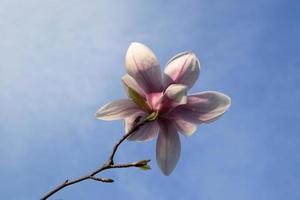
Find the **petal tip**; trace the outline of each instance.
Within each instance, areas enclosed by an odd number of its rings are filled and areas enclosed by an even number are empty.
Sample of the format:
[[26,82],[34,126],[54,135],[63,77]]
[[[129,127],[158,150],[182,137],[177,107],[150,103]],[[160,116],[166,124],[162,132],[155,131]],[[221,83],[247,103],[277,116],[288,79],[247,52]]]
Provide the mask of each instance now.
[[174,171],[175,167],[176,166],[170,167],[169,167],[159,164],[159,163],[158,161],[158,165],[162,173],[166,176],[168,176]]
[[224,106],[225,104],[228,108],[231,104],[231,97],[223,93],[216,91],[206,91],[209,92],[214,93],[219,96],[224,100]]
[[225,112],[226,111],[228,110],[228,109],[231,105],[231,97],[225,94],[218,92],[217,93],[222,96],[223,96],[224,100],[224,105],[226,108]]
[[106,113],[103,112],[103,111],[105,107],[104,106],[100,108],[94,115],[96,119],[101,120],[110,121],[110,120]]
[[171,170],[165,170],[161,169],[161,170],[165,176],[169,176],[172,172],[174,170],[169,171]]
[[95,118],[99,120],[103,120],[103,118],[101,117],[103,117],[100,110],[98,111],[94,114]]
[[225,96],[227,99],[227,110],[231,105],[231,97],[226,95]]
[[131,49],[137,47],[146,47],[146,45],[142,43],[138,42],[133,42],[129,45],[128,49]]
[[198,78],[200,73],[200,63],[196,55],[196,54],[191,51],[187,51],[178,54],[173,57],[168,61],[164,70],[164,86],[166,87],[173,83],[181,83],[186,85],[190,88],[192,87]]

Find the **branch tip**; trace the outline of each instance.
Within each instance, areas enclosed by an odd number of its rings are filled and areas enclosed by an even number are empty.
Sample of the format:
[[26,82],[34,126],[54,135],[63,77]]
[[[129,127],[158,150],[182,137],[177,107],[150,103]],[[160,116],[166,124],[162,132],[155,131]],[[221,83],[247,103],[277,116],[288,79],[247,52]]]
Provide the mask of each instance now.
[[148,164],[151,160],[149,158],[148,160],[144,160],[138,161],[134,163],[133,163],[135,167],[142,167]]
[[97,181],[108,183],[110,183],[114,182],[114,180],[109,178],[99,178],[92,176],[90,176],[90,179]]

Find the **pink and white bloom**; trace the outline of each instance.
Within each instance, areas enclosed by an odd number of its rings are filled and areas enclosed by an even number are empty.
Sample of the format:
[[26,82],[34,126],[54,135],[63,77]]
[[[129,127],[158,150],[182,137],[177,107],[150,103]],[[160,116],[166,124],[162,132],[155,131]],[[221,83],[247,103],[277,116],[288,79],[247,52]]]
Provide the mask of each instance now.
[[125,63],[127,74],[122,77],[123,82],[129,98],[113,101],[105,105],[96,112],[96,118],[104,120],[115,120],[124,119],[126,133],[139,120],[144,119],[151,114],[155,113],[155,120],[147,123],[127,139],[134,141],[148,141],[154,138],[158,135],[156,150],[157,164],[165,175],[169,175],[175,167],[180,156],[181,146],[178,132],[186,136],[190,136],[197,130],[197,124],[212,122],[225,113],[229,107],[231,101],[230,97],[218,92],[210,91],[187,95],[187,91],[191,88],[199,76],[200,70],[200,64],[195,54],[191,52],[185,52],[178,54],[169,60],[164,70],[163,76],[161,76],[161,70],[157,59],[152,50],[143,44],[135,42],[130,45],[126,54]]

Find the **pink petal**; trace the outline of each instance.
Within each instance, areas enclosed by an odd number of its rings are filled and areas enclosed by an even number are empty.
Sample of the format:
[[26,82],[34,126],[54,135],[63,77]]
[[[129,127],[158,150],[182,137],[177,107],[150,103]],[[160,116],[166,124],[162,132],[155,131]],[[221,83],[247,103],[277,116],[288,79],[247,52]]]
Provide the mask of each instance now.
[[[158,133],[159,129],[159,125],[158,125],[157,121],[152,121],[154,122],[149,122],[142,126],[133,134],[130,137],[126,138],[130,141],[149,141],[156,137]],[[127,133],[134,125],[134,119],[125,118],[125,129]]]
[[128,91],[128,87],[132,88],[134,90],[139,93],[142,97],[146,97],[146,94],[144,90],[142,89],[144,88],[141,88],[134,78],[133,78],[129,75],[127,74],[122,77],[122,81],[126,89],[126,91]]
[[161,92],[157,93],[150,93],[146,95],[147,97],[147,102],[152,110],[158,110],[163,113],[164,113],[173,108],[179,105],[186,104],[187,102],[187,98],[186,94],[187,92],[187,88],[185,85],[179,84],[172,84],[166,89],[164,93]]
[[160,126],[160,130],[159,135],[157,140],[156,151],[156,157],[157,163],[160,168],[165,175],[170,175],[171,173],[174,169],[178,161],[180,156],[181,146],[179,136],[175,127],[170,123],[165,121],[161,121]]
[[187,103],[187,86],[180,84],[171,84],[165,91],[164,96],[171,100],[173,105],[175,106],[185,104]]
[[186,121],[182,119],[174,119],[173,121],[177,128],[177,130],[186,136],[191,136],[197,129],[197,125],[193,123]]
[[149,48],[143,44],[135,42],[130,45],[130,46],[127,51],[126,57],[125,58],[125,62],[127,73],[134,78],[141,88],[143,88],[145,92],[149,93],[154,92],[160,92],[162,89],[162,84],[161,73],[159,63],[156,57],[150,48]]
[[204,122],[209,122],[220,116],[225,113],[228,108],[230,107],[231,101],[230,97],[218,92],[212,92],[206,91],[208,92],[204,92],[192,95],[188,97],[188,108],[192,110],[196,113],[198,114],[198,119],[199,119]]
[[162,104],[163,93],[162,92],[158,92],[156,93],[151,93],[147,94],[147,102],[150,109],[155,110],[159,110],[161,108]]
[[213,121],[223,115],[230,106],[231,101],[230,97],[218,92],[212,92],[206,91],[208,92],[204,92],[188,96],[188,103],[179,107],[176,108],[168,115],[173,118],[178,117],[185,120],[186,121],[194,123],[199,123],[203,122],[208,123]]
[[183,84],[188,86],[190,89],[198,78],[200,71],[200,64],[197,58],[194,53],[188,52],[184,52],[179,54],[178,54],[172,58],[171,59],[166,65],[164,72],[164,88],[166,88],[171,84]]
[[186,94],[187,92],[187,88],[185,85],[179,84],[173,84],[169,86],[161,96],[157,96],[160,98],[154,98],[157,99],[156,104],[153,104],[154,101],[152,101],[148,100],[150,98],[146,98],[148,102],[152,103],[152,106],[150,106],[156,110],[158,110],[162,113],[167,113],[174,108],[180,105],[188,103],[187,102],[187,98]]
[[123,119],[132,115],[133,113],[138,112],[141,110],[132,100],[128,99],[122,99],[120,100],[116,100],[109,103],[100,108],[95,114],[97,119],[106,120],[112,120]]

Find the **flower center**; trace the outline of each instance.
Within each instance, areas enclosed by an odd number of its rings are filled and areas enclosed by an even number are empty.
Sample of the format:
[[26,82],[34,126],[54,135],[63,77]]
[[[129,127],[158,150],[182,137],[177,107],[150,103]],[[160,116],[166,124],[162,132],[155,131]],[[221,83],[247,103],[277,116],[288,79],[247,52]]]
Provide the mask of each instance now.
[[153,93],[147,94],[146,98],[148,107],[149,107],[149,110],[147,110],[151,113],[152,112],[158,112],[162,111],[163,105],[163,93],[161,92],[157,92],[159,93]]

